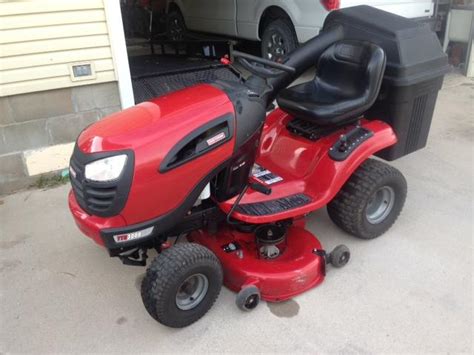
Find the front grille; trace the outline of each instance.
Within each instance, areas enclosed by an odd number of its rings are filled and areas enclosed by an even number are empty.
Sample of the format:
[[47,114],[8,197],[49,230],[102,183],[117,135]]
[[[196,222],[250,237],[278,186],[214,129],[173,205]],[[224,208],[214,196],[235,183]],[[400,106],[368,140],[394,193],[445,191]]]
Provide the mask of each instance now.
[[[77,201],[80,207],[89,214],[105,217],[116,215],[122,210],[126,202],[130,188],[133,171],[133,155],[131,151],[107,153],[85,154],[76,147],[70,161],[70,167],[74,171],[70,173],[70,178],[73,191]],[[85,179],[85,166],[91,162],[109,156],[126,153],[128,157],[124,171],[118,180],[107,182],[97,182]]]

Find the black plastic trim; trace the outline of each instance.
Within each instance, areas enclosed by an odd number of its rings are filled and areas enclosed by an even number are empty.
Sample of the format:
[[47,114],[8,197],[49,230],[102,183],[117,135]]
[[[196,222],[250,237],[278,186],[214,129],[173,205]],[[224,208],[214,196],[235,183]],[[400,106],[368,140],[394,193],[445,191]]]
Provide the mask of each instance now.
[[[234,116],[232,113],[228,113],[216,118],[191,132],[177,143],[168,153],[160,165],[159,170],[160,173],[164,173],[169,171],[193,160],[211,151],[232,139],[234,135]],[[228,134],[226,138],[191,156],[176,163],[172,162],[177,153],[188,144],[205,132],[225,122],[227,123],[228,130]]]
[[[114,216],[120,213],[125,206],[130,191],[133,178],[134,168],[134,152],[131,150],[122,150],[93,153],[88,154],[81,151],[76,143],[70,162],[70,166],[74,169],[76,176],[70,175],[71,184],[76,198],[81,208],[89,214],[104,217]],[[123,154],[127,155],[127,160],[124,169],[119,177],[115,180],[104,182],[100,182],[89,180],[85,178],[85,166],[97,160]],[[97,205],[103,204],[103,208],[95,208],[93,201],[99,202]],[[99,198],[110,198],[110,200],[106,203]]]
[[312,201],[310,197],[304,194],[300,193],[277,199],[261,202],[237,205],[236,211],[242,214],[252,216],[261,216],[270,215],[286,211],[300,207],[309,203]]
[[373,136],[375,134],[371,131],[362,127],[357,127],[347,133],[342,135],[333,145],[329,150],[329,155],[333,160],[338,161],[343,161],[349,157],[361,144]]
[[294,134],[305,138],[312,141],[316,141],[321,138],[328,135],[333,133],[341,128],[340,126],[336,125],[329,127],[322,127],[314,122],[298,118],[295,118],[288,122],[286,127],[288,131]]
[[264,101],[257,96],[253,96],[251,90],[246,86],[239,83],[231,82],[217,81],[212,84],[225,93],[234,106],[236,126],[236,143],[234,149],[235,154],[255,133],[261,129],[266,118],[266,105]]

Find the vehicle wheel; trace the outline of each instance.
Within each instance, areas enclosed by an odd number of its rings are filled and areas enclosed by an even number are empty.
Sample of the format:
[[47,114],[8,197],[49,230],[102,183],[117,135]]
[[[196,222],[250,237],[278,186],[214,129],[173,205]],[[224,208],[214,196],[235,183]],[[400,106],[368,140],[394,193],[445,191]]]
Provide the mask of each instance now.
[[174,10],[167,14],[167,36],[170,40],[175,41],[180,41],[184,39],[187,31],[183,16],[179,11]]
[[141,296],[146,309],[153,318],[164,325],[175,328],[180,328],[190,325],[199,319],[212,307],[220,292],[223,280],[222,268],[218,259],[209,249],[194,243],[182,243],[165,250],[154,259],[147,271],[141,286]]
[[254,285],[249,285],[251,286],[246,286],[242,288],[236,297],[236,304],[239,309],[245,311],[250,311],[254,309],[258,306],[261,297],[259,289]]
[[277,62],[282,62],[284,58],[298,46],[298,43],[295,31],[293,26],[289,20],[281,19],[277,19],[268,23],[264,29],[261,41],[261,45],[262,57]]
[[407,192],[407,183],[400,171],[378,160],[369,159],[356,170],[333,200],[328,205],[328,213],[333,222],[343,230],[357,237],[364,239],[373,239],[383,234],[391,227],[398,217],[403,207]]
[[350,252],[348,247],[344,245],[338,245],[329,255],[329,260],[331,264],[335,267],[340,268],[346,265],[350,259]]

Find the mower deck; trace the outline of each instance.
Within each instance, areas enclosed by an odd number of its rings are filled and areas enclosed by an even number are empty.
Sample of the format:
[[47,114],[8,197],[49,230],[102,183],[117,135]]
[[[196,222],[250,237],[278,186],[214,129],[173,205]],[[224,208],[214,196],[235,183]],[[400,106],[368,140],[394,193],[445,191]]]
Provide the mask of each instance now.
[[[296,225],[289,228],[286,235],[286,243],[283,247],[284,251],[276,259],[268,259],[260,256],[256,246],[254,233],[244,233],[226,227],[215,234],[202,230],[195,231],[188,236],[189,240],[200,244],[208,248],[217,256],[221,263],[224,271],[224,283],[227,288],[237,292],[250,285],[256,286],[260,291],[262,299],[272,302],[277,302],[287,300],[316,286],[324,280],[325,274],[325,258],[321,244],[317,238],[302,227]],[[236,247],[235,250],[230,244]]]

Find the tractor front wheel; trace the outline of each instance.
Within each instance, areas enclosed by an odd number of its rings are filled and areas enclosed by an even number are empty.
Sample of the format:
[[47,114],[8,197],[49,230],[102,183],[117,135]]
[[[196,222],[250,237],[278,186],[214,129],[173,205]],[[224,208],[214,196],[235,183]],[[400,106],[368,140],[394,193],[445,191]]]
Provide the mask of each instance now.
[[161,324],[175,328],[180,328],[190,325],[202,317],[212,307],[220,292],[223,280],[222,268],[218,259],[209,249],[194,243],[182,243],[165,250],[154,259],[147,271],[141,287],[142,300],[148,313]]

